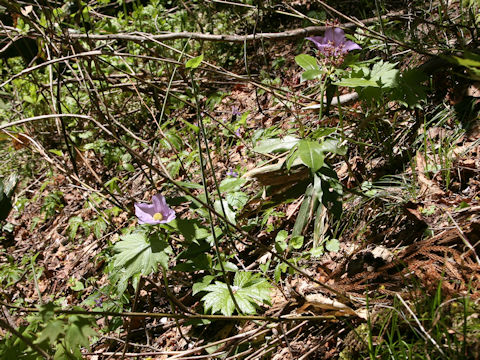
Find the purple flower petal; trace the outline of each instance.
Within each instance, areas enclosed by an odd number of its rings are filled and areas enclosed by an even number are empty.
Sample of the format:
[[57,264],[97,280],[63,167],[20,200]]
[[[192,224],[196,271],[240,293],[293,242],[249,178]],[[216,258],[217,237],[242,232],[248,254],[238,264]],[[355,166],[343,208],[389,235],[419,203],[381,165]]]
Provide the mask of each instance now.
[[150,204],[139,203],[135,203],[134,205],[135,209],[135,214],[139,220],[139,224],[143,224],[148,223],[150,224],[156,220],[153,220],[153,216],[155,212],[154,205]]
[[164,219],[159,223],[167,223],[175,219],[176,217],[175,211],[173,209],[169,208],[168,209],[163,215],[164,215]]
[[241,113],[236,106],[232,106],[232,115],[239,116],[241,115]]
[[158,194],[157,194],[153,196],[152,195],[152,200],[155,210],[155,212],[163,212],[161,211],[165,209],[165,207],[169,207],[168,206],[165,199],[162,195]]
[[328,43],[325,40],[325,38],[320,36],[315,36],[311,37],[307,37],[306,39],[311,41],[319,48],[326,45]]
[[355,50],[362,49],[359,45],[350,40],[346,40],[344,31],[339,28],[328,28],[325,32],[325,36],[323,37],[320,36],[308,37],[305,39],[312,41],[321,53],[327,57],[339,57],[346,53],[350,51]]
[[228,176],[234,177],[238,177],[238,173],[231,169],[230,168],[226,174]]
[[[165,199],[162,195],[158,194],[152,197],[152,204],[136,203],[134,205],[135,209],[135,213],[139,221],[139,224],[155,224],[166,223],[171,221],[176,218],[175,211],[170,208],[167,204]],[[162,216],[162,220],[157,220],[153,217],[159,212]]]
[[360,50],[362,49],[359,45],[352,41],[348,40],[344,43],[344,47],[347,52],[349,51],[356,50]]
[[345,35],[344,31],[340,28],[338,28],[330,29],[327,29],[326,34],[328,30],[330,30],[330,37],[332,38],[329,38],[333,43],[334,46],[337,47],[344,44],[345,40]]

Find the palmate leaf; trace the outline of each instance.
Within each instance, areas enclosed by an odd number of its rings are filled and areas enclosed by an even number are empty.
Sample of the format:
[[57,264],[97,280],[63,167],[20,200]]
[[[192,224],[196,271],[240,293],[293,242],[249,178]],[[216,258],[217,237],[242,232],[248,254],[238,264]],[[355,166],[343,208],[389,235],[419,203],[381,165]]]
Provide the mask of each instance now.
[[370,80],[380,84],[381,87],[395,87],[397,77],[399,73],[399,70],[395,69],[397,63],[392,63],[380,61],[373,65],[372,69],[370,73]]
[[166,269],[168,266],[169,256],[172,252],[171,248],[166,241],[159,238],[158,235],[152,234],[149,239],[146,233],[140,232],[122,236],[120,241],[114,245],[114,251],[117,253],[114,257],[114,267],[123,269],[125,273],[125,277],[129,278],[138,273],[143,275],[147,275],[157,270],[159,264]]
[[421,109],[421,103],[426,100],[427,96],[426,91],[426,87],[424,84],[428,79],[427,75],[416,69],[411,69],[403,72],[398,79],[398,86],[394,87],[390,99],[396,101],[405,106],[412,108],[416,107]]
[[85,316],[75,315],[71,315],[68,320],[68,326],[66,327],[65,340],[65,344],[68,350],[72,352],[80,347],[89,347],[89,337],[96,336],[97,334],[93,328],[95,323],[93,319]]
[[372,69],[365,67],[361,68],[361,71],[354,72],[350,73],[348,78],[344,78],[339,81],[332,83],[335,85],[349,87],[361,88],[368,87],[391,88],[396,86],[399,72],[399,70],[395,68],[398,63],[394,63],[379,61],[373,65]]
[[[234,283],[231,288],[234,294],[235,299],[242,313],[247,314],[255,314],[259,303],[270,304],[270,285],[266,279],[261,278],[259,274],[254,275],[249,272],[237,272],[234,279]],[[232,315],[235,310],[235,304],[229,293],[227,285],[217,280],[215,283],[202,288],[202,291],[209,292],[201,298],[204,303],[204,308],[206,312],[217,313],[219,312],[226,316]]]

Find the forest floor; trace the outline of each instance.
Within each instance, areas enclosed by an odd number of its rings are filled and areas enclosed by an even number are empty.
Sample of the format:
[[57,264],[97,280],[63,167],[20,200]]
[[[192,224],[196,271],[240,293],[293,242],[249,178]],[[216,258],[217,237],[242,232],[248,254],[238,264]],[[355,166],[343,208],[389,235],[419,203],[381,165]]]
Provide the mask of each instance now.
[[[360,99],[333,109],[322,118],[304,97],[310,83],[300,81],[300,69],[294,59],[299,53],[299,43],[268,43],[268,52],[282,61],[274,70],[260,46],[248,47],[249,70],[253,77],[268,71],[276,89],[290,89],[286,96],[274,91],[265,91],[254,82],[233,80],[227,75],[201,74],[197,87],[206,94],[202,103],[213,120],[206,122],[212,165],[208,187],[214,188],[213,173],[218,180],[242,179],[242,195],[232,192],[244,202],[236,214],[236,223],[262,247],[235,234],[219,248],[238,271],[254,270],[271,281],[270,304],[257,302],[256,313],[273,319],[198,319],[190,316],[204,313],[201,298],[192,291],[192,285],[209,271],[180,271],[183,237],[171,239],[175,258],[170,258],[167,271],[142,276],[126,286],[125,295],[113,298],[111,249],[128,230],[138,226],[133,203],[149,200],[161,189],[179,219],[192,221],[194,204],[141,163],[132,171],[102,161],[103,150],[79,146],[75,167],[65,150],[49,163],[53,155],[35,146],[34,129],[24,129],[1,141],[2,176],[21,169],[21,181],[14,196],[15,206],[4,225],[0,248],[0,297],[3,317],[13,329],[25,327],[26,313],[34,307],[52,302],[64,309],[149,313],[137,315],[97,317],[92,343],[81,348],[83,358],[196,359],[326,359],[387,358],[386,348],[398,350],[398,358],[432,350],[432,358],[449,358],[453,352],[472,359],[480,357],[480,257],[480,131],[478,82],[455,83],[452,67],[441,68],[434,76],[448,78],[449,83],[428,89],[428,106],[411,109],[387,102],[381,116],[366,117],[368,105]],[[343,189],[341,220],[337,220],[328,210],[302,209],[311,175],[305,166],[296,171],[264,166],[284,163],[287,154],[258,151],[260,134],[279,138],[304,133],[300,123],[309,135],[324,129],[340,129],[348,149],[345,155],[333,154],[327,158]],[[186,159],[174,180],[185,183],[202,184],[201,164]],[[171,109],[167,117],[184,121],[172,125],[174,131],[196,123],[196,108]],[[166,145],[148,160],[154,168],[163,168],[162,160],[175,158],[179,152]],[[300,244],[282,238],[282,230],[291,235],[300,216],[307,217]],[[302,273],[284,268],[270,250],[280,250]],[[398,69],[422,65],[428,61],[423,55],[404,58]],[[183,133],[179,138],[189,153],[194,153],[195,143]],[[52,142],[62,143],[62,130],[50,125]],[[131,125],[135,135],[148,140],[141,124]],[[229,71],[247,73],[240,60]],[[133,146],[141,155],[148,157],[148,147]],[[105,188],[116,196],[105,202]],[[153,316],[175,312],[184,317]],[[340,95],[352,92],[354,88],[341,88]],[[204,189],[192,188],[198,197]],[[391,147],[385,150],[386,136]],[[143,126],[153,126],[150,118]],[[216,104],[207,109],[208,100]],[[473,109],[465,116],[464,108]]]

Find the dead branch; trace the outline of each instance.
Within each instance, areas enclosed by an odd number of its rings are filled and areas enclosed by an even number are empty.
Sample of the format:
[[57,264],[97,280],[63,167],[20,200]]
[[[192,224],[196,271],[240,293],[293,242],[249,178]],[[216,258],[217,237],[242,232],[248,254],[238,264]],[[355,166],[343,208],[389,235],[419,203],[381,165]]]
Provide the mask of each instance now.
[[[315,35],[321,35],[329,27],[325,26],[311,26],[304,28],[296,29],[275,33],[260,33],[245,35],[206,34],[202,33],[187,32],[167,33],[154,35],[140,32],[128,33],[104,34],[85,34],[79,33],[75,30],[69,29],[69,37],[73,39],[106,40],[124,40],[138,42],[145,42],[147,37],[154,40],[160,41],[182,39],[189,39],[205,41],[220,42],[231,42],[238,43],[251,42],[257,40],[286,40],[300,38]],[[358,26],[359,23],[364,25],[372,23],[379,20],[376,16],[362,20],[358,20],[354,22],[347,22],[339,27],[347,29]],[[392,13],[381,17],[384,18],[398,17],[402,13]],[[41,34],[29,33],[28,37],[41,37]],[[18,31],[14,28],[4,27],[9,32]],[[6,35],[4,30],[0,35]]]

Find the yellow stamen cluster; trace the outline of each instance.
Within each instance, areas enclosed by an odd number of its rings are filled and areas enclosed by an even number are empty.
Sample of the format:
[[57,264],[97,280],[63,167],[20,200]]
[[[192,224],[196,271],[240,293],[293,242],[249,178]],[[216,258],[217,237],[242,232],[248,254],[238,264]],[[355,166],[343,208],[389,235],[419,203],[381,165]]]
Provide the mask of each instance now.
[[161,213],[156,213],[153,215],[153,219],[156,221],[160,221],[163,220],[163,214]]

